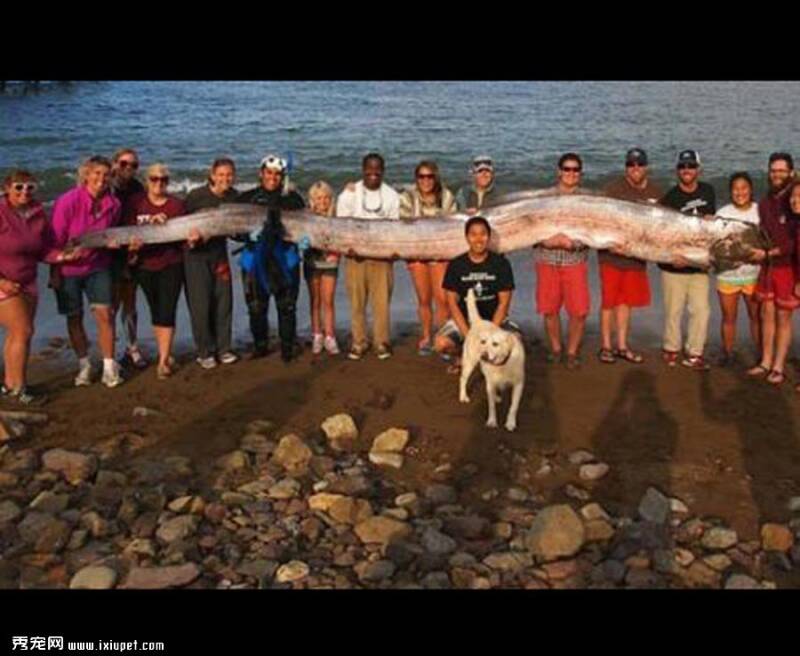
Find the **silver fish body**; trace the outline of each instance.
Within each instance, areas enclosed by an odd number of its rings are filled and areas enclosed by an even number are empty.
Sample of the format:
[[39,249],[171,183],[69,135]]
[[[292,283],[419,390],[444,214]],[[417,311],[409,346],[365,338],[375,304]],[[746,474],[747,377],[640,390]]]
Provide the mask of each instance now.
[[[492,225],[491,248],[501,253],[529,248],[560,233],[595,249],[610,249],[619,254],[655,262],[670,262],[678,255],[698,267],[732,268],[746,259],[751,248],[760,246],[762,241],[757,227],[737,221],[686,216],[663,206],[629,202],[593,194],[542,194],[538,192],[521,192],[516,200],[488,208],[482,213]],[[281,212],[286,239],[296,242],[306,236],[314,248],[355,256],[380,259],[448,260],[466,251],[464,222],[468,217],[463,214],[434,218],[386,219],[328,218],[304,210]],[[264,206],[229,204],[171,220],[164,224],[113,228],[84,235],[76,243],[83,247],[104,247],[114,242],[125,245],[136,237],[144,243],[160,243],[186,240],[194,228],[206,237],[246,234],[263,225],[266,213]]]

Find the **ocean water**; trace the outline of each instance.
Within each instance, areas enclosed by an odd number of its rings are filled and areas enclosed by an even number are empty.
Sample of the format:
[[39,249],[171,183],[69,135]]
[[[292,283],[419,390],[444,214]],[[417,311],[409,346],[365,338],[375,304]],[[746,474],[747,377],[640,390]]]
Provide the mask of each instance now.
[[[672,184],[674,160],[680,150],[691,147],[701,152],[705,179],[715,185],[721,203],[727,201],[726,176],[743,168],[755,176],[758,194],[763,191],[767,155],[774,150],[798,151],[798,82],[196,82],[91,82],[46,86],[38,93],[0,93],[0,173],[21,165],[40,176],[42,199],[50,200],[74,184],[76,164],[91,153],[110,154],[123,145],[136,147],[144,164],[163,160],[172,168],[172,190],[178,194],[202,183],[210,161],[225,154],[237,160],[240,187],[255,185],[258,162],[268,151],[292,156],[292,180],[303,190],[316,179],[326,179],[336,187],[357,178],[362,155],[373,149],[383,153],[387,161],[387,182],[397,185],[411,182],[414,165],[424,157],[438,161],[446,183],[455,190],[468,180],[468,165],[474,154],[489,153],[496,160],[498,184],[509,190],[544,187],[553,183],[557,157],[567,150],[579,151],[584,161],[586,187],[600,186],[621,172],[624,153],[631,146],[642,146],[649,154],[653,177],[665,186]],[[512,313],[533,330],[533,282],[529,253],[512,255],[518,286]],[[634,331],[645,345],[657,345],[662,317],[657,269],[650,267],[655,298],[652,308],[634,314]],[[416,304],[403,263],[398,263],[392,319],[404,323],[415,322]],[[56,316],[51,292],[43,288],[36,340],[64,334],[63,320]],[[238,337],[247,339],[246,311],[237,286],[235,329]],[[337,322],[344,334],[349,323],[343,280],[339,286]],[[306,291],[302,291],[299,313],[301,332],[309,330]],[[187,310],[181,301],[179,337],[190,337]],[[142,334],[150,337],[146,304],[140,299]],[[710,335],[715,341],[719,322],[715,299]],[[593,300],[599,298],[595,259],[592,255]],[[589,325],[590,338],[597,331],[596,302]]]

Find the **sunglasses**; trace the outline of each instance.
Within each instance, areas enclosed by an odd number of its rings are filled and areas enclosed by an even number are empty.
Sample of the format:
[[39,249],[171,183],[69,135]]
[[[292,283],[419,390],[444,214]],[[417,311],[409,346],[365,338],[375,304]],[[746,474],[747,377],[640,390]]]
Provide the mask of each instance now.
[[168,184],[170,179],[169,176],[151,176],[148,178],[151,183],[156,183],[163,182],[164,184]]
[[629,162],[625,164],[627,168],[644,168],[648,165],[637,162]]
[[417,179],[435,179],[436,176],[433,174],[423,174],[421,173],[417,175]]
[[26,191],[32,193],[37,189],[37,185],[34,183],[16,183],[11,186],[14,191],[20,193]]
[[566,173],[579,173],[582,171],[581,167],[561,167],[561,171],[565,172]]
[[136,161],[123,160],[119,160],[118,163],[119,168],[124,169],[131,167],[133,170],[137,170],[140,164]]
[[678,171],[679,170],[689,169],[693,170],[699,168],[699,164],[695,163],[682,163],[677,166]]

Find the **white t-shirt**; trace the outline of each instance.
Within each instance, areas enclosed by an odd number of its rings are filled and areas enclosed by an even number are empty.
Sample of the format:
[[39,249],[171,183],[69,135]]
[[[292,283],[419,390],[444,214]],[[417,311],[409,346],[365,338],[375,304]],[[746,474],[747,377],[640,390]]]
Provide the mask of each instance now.
[[337,199],[336,213],[337,217],[351,217],[365,219],[399,219],[400,199],[398,192],[383,182],[378,190],[369,190],[364,185],[362,180],[356,183],[354,191],[344,190]]
[[[727,284],[736,285],[748,285],[753,284],[757,281],[760,270],[760,266],[755,264],[743,264],[735,269],[723,272],[717,274],[717,280]],[[748,210],[744,211],[738,208],[733,204],[728,204],[718,210],[716,214],[720,217],[734,219],[758,225],[759,219],[757,204],[753,201]]]

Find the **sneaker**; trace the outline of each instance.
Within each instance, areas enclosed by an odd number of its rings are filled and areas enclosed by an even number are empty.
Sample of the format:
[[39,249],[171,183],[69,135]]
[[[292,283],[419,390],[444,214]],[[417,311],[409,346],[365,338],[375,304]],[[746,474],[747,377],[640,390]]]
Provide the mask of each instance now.
[[148,365],[148,361],[143,356],[138,347],[134,346],[127,349],[126,356],[127,361],[134,367],[138,369],[145,369]]
[[679,353],[674,351],[662,350],[662,359],[667,366],[671,367],[675,367],[677,364]]
[[361,347],[353,346],[348,354],[348,359],[356,361],[361,360],[366,352],[366,349]]
[[686,356],[681,362],[682,365],[688,368],[700,371],[706,371],[710,369],[710,365],[704,360],[703,356]]
[[89,386],[92,382],[91,378],[92,374],[92,368],[90,363],[84,367],[80,368],[79,372],[74,381],[75,386]]
[[382,344],[376,348],[376,353],[378,360],[386,360],[392,356],[392,350],[390,346],[386,344]]
[[209,370],[215,368],[217,365],[216,359],[212,356],[204,357],[197,357],[196,362],[204,369]]
[[313,335],[312,342],[312,354],[317,355],[321,354],[323,350],[324,342],[324,337],[322,333],[318,333]]
[[268,346],[264,345],[256,345],[250,355],[248,359],[254,360],[266,357],[269,352]]
[[121,385],[124,381],[119,372],[119,367],[115,361],[111,369],[104,369],[101,380],[102,384],[109,388],[113,388]]
[[18,390],[9,389],[4,384],[0,390],[0,394],[3,398],[12,402],[26,406],[39,406],[44,405],[47,401],[46,395],[34,393],[24,386]]
[[333,355],[338,355],[340,352],[340,350],[337,342],[335,336],[326,336],[324,339],[324,347],[328,354]]
[[235,363],[239,360],[239,356],[232,351],[227,351],[220,356],[219,359],[221,363],[227,365]]

